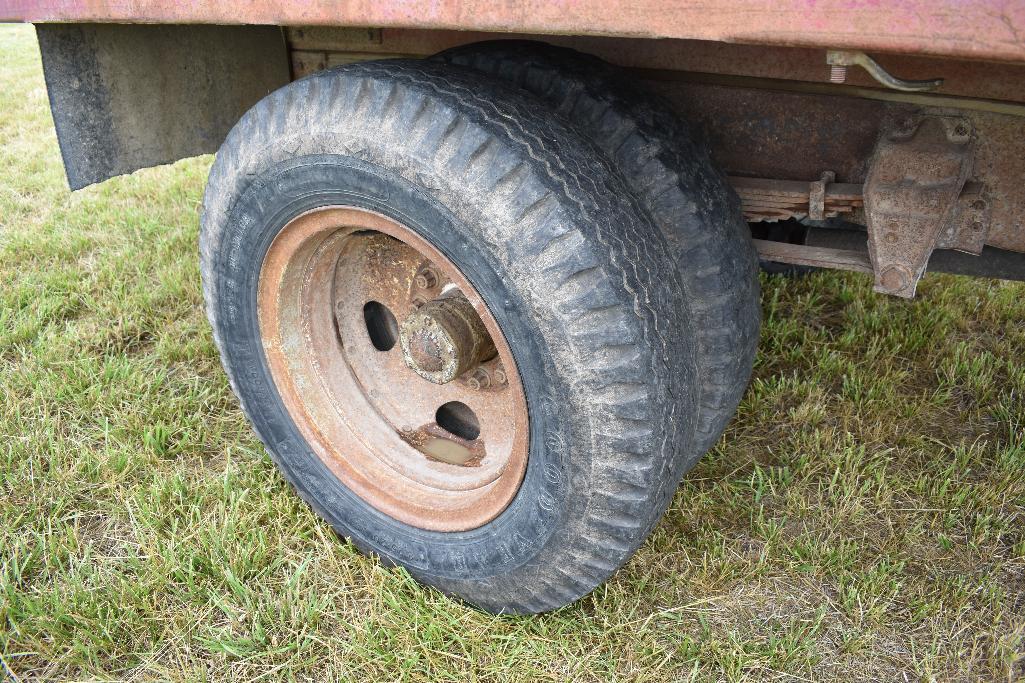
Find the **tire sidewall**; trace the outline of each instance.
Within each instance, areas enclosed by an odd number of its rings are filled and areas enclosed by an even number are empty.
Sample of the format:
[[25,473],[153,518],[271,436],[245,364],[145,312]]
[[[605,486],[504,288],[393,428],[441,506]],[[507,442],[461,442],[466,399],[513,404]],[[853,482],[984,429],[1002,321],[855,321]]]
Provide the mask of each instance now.
[[[504,575],[532,560],[564,533],[571,473],[566,444],[573,443],[573,403],[568,383],[561,380],[551,360],[543,324],[496,253],[491,252],[482,236],[483,226],[459,220],[429,194],[391,171],[346,155],[320,154],[296,157],[269,166],[242,189],[224,217],[222,247],[215,252],[216,323],[224,350],[224,361],[241,401],[272,457],[296,489],[338,532],[353,539],[357,546],[403,566],[423,580],[475,580]],[[488,524],[465,532],[434,532],[404,524],[375,509],[346,487],[313,452],[289,415],[272,380],[259,331],[257,297],[260,269],[271,242],[292,219],[310,210],[329,206],[348,206],[374,211],[404,224],[436,247],[462,271],[486,303],[511,347],[527,399],[530,430],[528,462],[522,485],[508,507]]]

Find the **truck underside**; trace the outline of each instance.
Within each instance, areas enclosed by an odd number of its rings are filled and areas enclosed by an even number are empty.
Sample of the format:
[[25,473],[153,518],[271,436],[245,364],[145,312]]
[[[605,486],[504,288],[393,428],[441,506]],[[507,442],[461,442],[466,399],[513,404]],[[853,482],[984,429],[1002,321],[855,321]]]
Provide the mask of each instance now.
[[[910,91],[889,87],[860,66],[828,66],[829,54],[821,48],[741,45],[698,40],[548,35],[543,40],[593,54],[628,69],[664,98],[709,141],[716,161],[731,177],[764,260],[875,273],[877,291],[910,297],[934,250],[931,269],[1018,279],[1025,276],[1025,267],[1015,253],[1025,251],[1025,91],[1025,65],[918,55],[873,55],[883,75],[923,84]],[[363,60],[422,56],[497,36],[481,32],[421,29],[105,24],[41,24],[37,27],[54,117],[71,188],[79,188],[111,176],[215,150],[244,111],[271,90],[325,68]],[[503,34],[502,39],[538,37],[527,34]],[[943,79],[938,86],[928,87],[928,79]]]

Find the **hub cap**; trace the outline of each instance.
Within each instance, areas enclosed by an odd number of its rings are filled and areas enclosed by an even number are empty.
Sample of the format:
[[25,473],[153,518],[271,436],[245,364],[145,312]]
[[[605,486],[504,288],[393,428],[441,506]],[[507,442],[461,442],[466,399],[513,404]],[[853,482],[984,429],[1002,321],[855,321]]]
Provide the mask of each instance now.
[[461,293],[436,299],[412,311],[400,328],[400,337],[404,360],[408,366],[424,379],[439,384],[445,384],[470,371],[478,369],[480,365],[496,355],[496,348],[483,322],[471,303]]

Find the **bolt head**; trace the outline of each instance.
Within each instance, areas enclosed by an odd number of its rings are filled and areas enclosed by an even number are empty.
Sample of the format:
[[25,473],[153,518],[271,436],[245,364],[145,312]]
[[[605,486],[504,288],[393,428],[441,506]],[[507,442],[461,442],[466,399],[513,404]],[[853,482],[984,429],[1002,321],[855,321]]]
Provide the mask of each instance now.
[[414,277],[414,284],[421,289],[430,289],[435,287],[439,281],[437,275],[431,268],[425,268]]
[[880,283],[887,291],[895,292],[906,288],[910,282],[910,273],[904,268],[900,266],[891,266],[882,273],[880,279]]

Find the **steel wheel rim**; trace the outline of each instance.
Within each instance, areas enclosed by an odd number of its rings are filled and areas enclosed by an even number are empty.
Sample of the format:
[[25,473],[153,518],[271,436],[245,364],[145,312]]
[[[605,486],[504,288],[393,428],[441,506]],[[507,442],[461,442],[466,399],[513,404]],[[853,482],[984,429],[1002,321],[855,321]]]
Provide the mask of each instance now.
[[[497,323],[474,287],[450,260],[413,230],[379,213],[352,207],[333,206],[316,209],[292,219],[272,241],[261,268],[257,302],[262,342],[271,375],[287,411],[314,452],[346,486],[374,508],[411,526],[434,531],[464,531],[479,527],[497,517],[516,496],[526,468],[529,441],[526,399],[512,352]],[[490,335],[497,356],[444,385],[426,380],[407,364],[397,327],[387,349],[388,319],[374,304],[390,312],[398,326],[427,301],[461,292]],[[479,434],[474,437],[471,417],[476,418]]]

